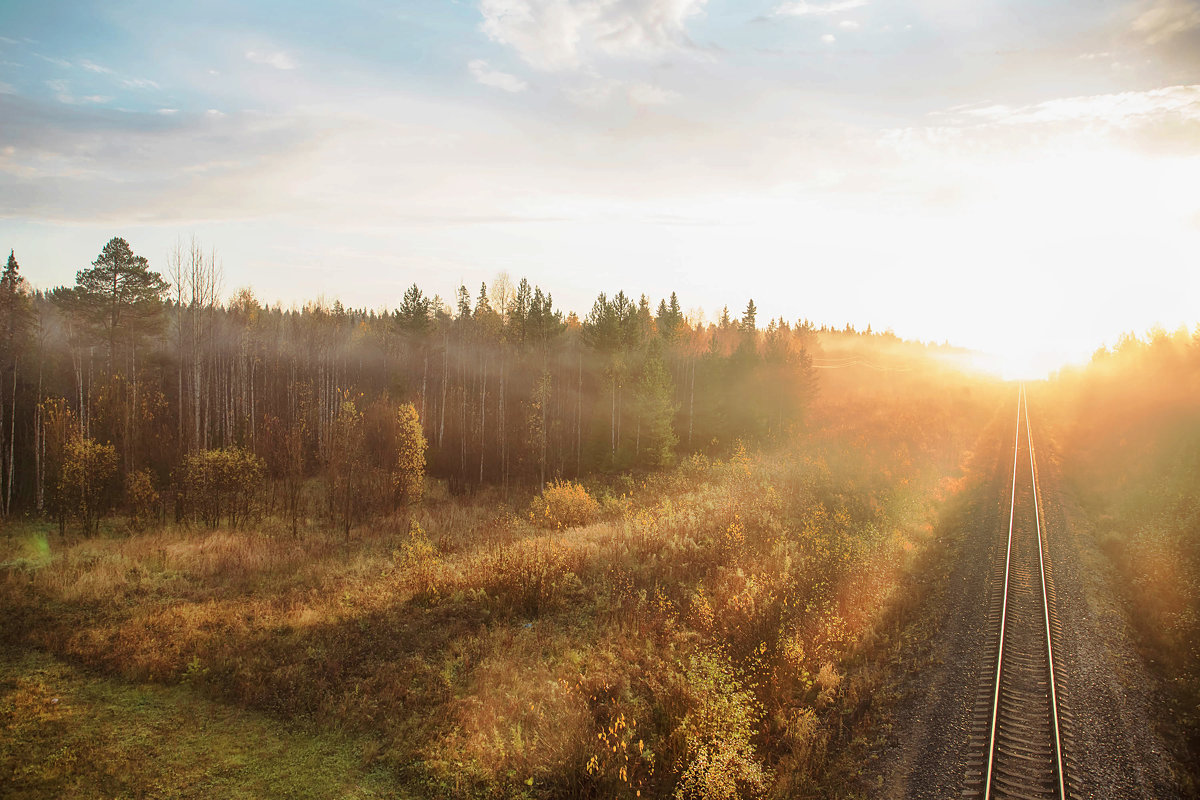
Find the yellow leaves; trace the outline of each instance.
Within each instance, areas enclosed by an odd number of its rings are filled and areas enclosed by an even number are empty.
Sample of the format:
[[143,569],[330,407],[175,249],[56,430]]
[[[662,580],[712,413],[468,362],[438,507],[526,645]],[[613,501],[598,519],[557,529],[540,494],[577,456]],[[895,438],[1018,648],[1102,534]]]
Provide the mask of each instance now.
[[552,529],[563,529],[587,524],[593,521],[600,513],[599,503],[591,496],[581,484],[565,480],[556,480],[547,485],[542,494],[534,498],[530,505],[531,523],[537,515],[541,521],[534,523]]
[[744,547],[746,538],[745,533],[745,527],[741,520],[740,514],[735,513],[734,519],[727,527],[725,533],[725,544],[728,549],[736,551],[740,550]]

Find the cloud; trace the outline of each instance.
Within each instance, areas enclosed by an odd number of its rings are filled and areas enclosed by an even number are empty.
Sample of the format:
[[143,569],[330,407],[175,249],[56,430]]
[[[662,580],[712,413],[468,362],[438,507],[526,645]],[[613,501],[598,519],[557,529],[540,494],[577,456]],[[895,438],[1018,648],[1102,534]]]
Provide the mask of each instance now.
[[671,103],[679,99],[678,93],[650,83],[639,81],[630,82],[612,79],[593,78],[566,90],[565,95],[573,103],[584,108],[601,109],[615,102],[635,107],[659,106]]
[[79,62],[79,66],[85,70],[99,74],[111,74],[112,70],[85,59]]
[[152,80],[139,78],[134,78],[130,79],[122,79],[121,84],[127,88],[150,89],[159,89],[160,85],[156,82]]
[[156,111],[157,114],[167,116],[174,115],[178,113],[178,109],[172,108],[161,108]]
[[46,86],[54,92],[57,100],[66,105],[101,104],[111,102],[114,98],[110,96],[98,95],[77,96],[72,94],[68,82],[59,78],[46,81]]
[[72,66],[69,61],[60,58],[34,53],[35,57],[62,68],[68,68]]
[[1019,107],[1000,104],[956,107],[930,115],[932,125],[886,130],[878,140],[885,150],[908,157],[923,156],[945,160],[957,158],[999,160],[1014,156],[1042,158],[1049,153],[1064,159],[1080,153],[1095,152],[1135,154],[1193,159],[1200,154],[1200,85],[1178,85],[1145,91],[1065,97]]
[[771,12],[771,16],[778,17],[827,16],[838,14],[868,5],[868,0],[836,0],[826,4],[804,2],[806,0],[799,0],[795,2],[786,2],[779,5]]
[[294,59],[288,54],[282,51],[260,51],[252,50],[246,52],[245,57],[251,62],[270,66],[280,70],[290,70],[295,69],[299,66]]
[[701,14],[708,0],[480,0],[481,30],[493,41],[512,47],[530,66],[547,71],[577,69],[597,55],[611,57],[644,57],[691,47],[685,28],[690,17]]
[[1200,6],[1189,0],[1155,0],[1134,21],[1132,26],[1135,33],[1139,34],[1150,46],[1163,43],[1179,35],[1200,27]]
[[843,20],[838,23],[838,27],[844,30],[852,31],[860,29],[860,25],[858,22],[851,20]]
[[832,44],[836,42],[836,37],[832,34],[827,33],[821,36],[821,41],[826,44]]
[[[80,102],[73,105],[45,104],[18,97],[14,102],[14,123],[6,129],[6,144],[14,148],[7,161],[0,159],[0,178],[8,189],[0,197],[0,219],[16,217],[47,220],[122,220],[253,215],[262,197],[246,189],[296,152],[301,143],[314,137],[314,123],[310,119],[245,114],[214,117],[187,114],[132,113]],[[279,195],[287,205],[285,178]]]
[[1139,92],[1128,92],[1060,98],[1026,106],[1014,107],[998,105],[961,108],[958,112],[970,118],[1006,125],[1081,123],[1106,123],[1118,126],[1127,125],[1165,116],[1171,116],[1190,121],[1200,121],[1200,85],[1180,85]]
[[679,99],[680,95],[676,92],[651,84],[638,82],[628,86],[628,98],[632,104],[642,106],[651,106],[667,104]]
[[513,75],[495,70],[485,61],[481,59],[476,59],[469,62],[468,69],[478,83],[512,93],[524,92],[528,87],[527,83]]

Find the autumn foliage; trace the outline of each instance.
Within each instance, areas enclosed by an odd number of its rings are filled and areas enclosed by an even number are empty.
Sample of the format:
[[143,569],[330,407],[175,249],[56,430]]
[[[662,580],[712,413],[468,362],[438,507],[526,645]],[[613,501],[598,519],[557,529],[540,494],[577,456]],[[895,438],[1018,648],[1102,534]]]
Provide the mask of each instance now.
[[554,529],[563,529],[585,525],[595,520],[600,511],[600,506],[581,484],[563,480],[557,480],[550,483],[530,504],[530,518],[536,525]]

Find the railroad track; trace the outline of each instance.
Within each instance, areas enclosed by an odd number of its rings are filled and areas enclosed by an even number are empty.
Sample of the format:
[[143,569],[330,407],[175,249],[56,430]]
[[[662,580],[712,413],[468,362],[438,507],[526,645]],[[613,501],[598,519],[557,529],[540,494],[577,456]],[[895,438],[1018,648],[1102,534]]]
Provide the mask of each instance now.
[[963,797],[1067,800],[1070,796],[1080,796],[1078,777],[1064,751],[1070,749],[1069,721],[1057,645],[1062,633],[1056,614],[1048,544],[1042,517],[1035,450],[1032,443],[1026,394],[1022,385],[1018,395],[1014,445],[1013,476],[1007,537],[993,571],[988,621],[990,636],[972,721],[971,748]]

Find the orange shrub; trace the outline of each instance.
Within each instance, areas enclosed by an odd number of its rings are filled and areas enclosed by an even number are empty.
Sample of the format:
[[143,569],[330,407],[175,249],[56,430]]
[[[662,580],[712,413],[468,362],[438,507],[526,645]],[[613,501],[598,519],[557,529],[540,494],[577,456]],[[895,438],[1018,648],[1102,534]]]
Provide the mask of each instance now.
[[542,494],[534,498],[530,507],[530,518],[533,523],[540,526],[555,529],[563,529],[587,524],[596,519],[600,511],[599,503],[591,496],[581,484],[556,480],[547,485]]

